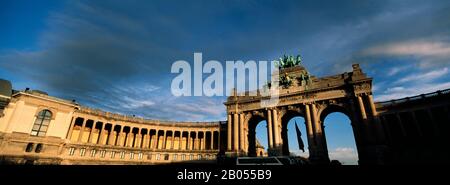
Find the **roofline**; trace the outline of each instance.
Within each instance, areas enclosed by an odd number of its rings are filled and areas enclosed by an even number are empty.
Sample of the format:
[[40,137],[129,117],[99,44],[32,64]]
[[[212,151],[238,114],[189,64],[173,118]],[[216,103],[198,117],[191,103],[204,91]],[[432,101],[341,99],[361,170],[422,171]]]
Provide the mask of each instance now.
[[79,108],[80,106],[77,104],[64,102],[69,100],[60,99],[56,99],[56,97],[48,96],[49,95],[41,96],[29,93],[23,92],[24,91],[19,91],[11,96],[11,97],[15,97],[21,95],[28,96],[36,98],[44,99],[50,101],[62,104],[69,106],[71,106],[75,108]]

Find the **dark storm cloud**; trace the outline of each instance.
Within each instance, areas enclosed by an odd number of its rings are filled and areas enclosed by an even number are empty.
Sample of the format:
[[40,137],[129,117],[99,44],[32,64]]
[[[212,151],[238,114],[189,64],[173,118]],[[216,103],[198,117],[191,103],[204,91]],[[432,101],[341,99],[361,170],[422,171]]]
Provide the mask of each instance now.
[[[348,70],[355,61],[368,65],[377,66],[376,61],[386,55],[382,52],[367,54],[367,50],[389,44],[399,43],[420,38],[426,43],[433,39],[448,41],[450,19],[448,1],[353,1],[349,0],[324,2],[310,1],[163,1],[70,1],[61,11],[52,12],[48,18],[45,32],[39,38],[39,49],[35,51],[5,50],[0,56],[0,66],[11,72],[21,75],[36,87],[50,92],[50,94],[70,99],[75,99],[84,104],[112,111],[163,119],[196,120],[224,119],[223,98],[173,98],[170,93],[170,81],[174,75],[170,73],[170,65],[177,60],[185,60],[192,62],[194,52],[203,52],[204,60],[212,59],[221,61],[230,60],[273,60],[284,54],[302,54],[306,67],[315,75],[329,75]],[[205,110],[205,105],[218,111]],[[420,57],[416,61],[423,62]]]

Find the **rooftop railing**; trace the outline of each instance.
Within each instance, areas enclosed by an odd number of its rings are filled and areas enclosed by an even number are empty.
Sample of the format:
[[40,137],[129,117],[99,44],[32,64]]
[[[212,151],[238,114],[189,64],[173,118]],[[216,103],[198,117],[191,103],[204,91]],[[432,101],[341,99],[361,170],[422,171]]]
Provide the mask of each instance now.
[[375,102],[378,104],[384,106],[388,106],[401,103],[418,100],[426,98],[439,96],[445,94],[449,94],[450,92],[450,87],[449,89],[441,90],[436,91],[434,92],[408,97],[398,99],[388,100],[389,101]]

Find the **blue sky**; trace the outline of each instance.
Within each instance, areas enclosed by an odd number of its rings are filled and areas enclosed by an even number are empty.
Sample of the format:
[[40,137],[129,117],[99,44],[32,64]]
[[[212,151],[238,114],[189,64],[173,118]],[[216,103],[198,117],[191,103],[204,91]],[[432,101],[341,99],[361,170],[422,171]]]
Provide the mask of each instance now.
[[[359,63],[367,74],[374,78],[374,93],[376,102],[450,88],[450,77],[448,69],[450,65],[450,1],[395,0],[360,1],[356,0],[330,1],[172,1],[107,1],[5,0],[0,2],[0,78],[11,80],[15,89],[33,88],[46,91],[51,95],[69,99],[75,99],[82,104],[110,111],[156,119],[199,121],[225,120],[224,97],[172,97],[170,91],[170,83],[175,75],[170,73],[171,64],[177,60],[193,61],[193,52],[202,52],[204,61],[212,59],[220,61],[233,60],[274,60],[285,54],[302,54],[304,65],[313,75],[320,77],[350,71],[352,63]],[[352,141],[339,144],[329,144],[337,151],[348,151]],[[331,115],[331,122],[346,122],[343,117]],[[345,133],[338,127],[336,133]]]

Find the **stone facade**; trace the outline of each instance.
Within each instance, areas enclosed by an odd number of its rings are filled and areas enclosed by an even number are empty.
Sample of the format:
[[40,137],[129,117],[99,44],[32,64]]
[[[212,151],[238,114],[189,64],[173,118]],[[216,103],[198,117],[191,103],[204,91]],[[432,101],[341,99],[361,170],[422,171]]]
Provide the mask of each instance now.
[[52,97],[40,92],[27,90],[14,93],[3,111],[3,115],[0,119],[0,151],[1,161],[5,163],[62,164],[151,164],[194,161],[209,162],[214,162],[220,147],[220,122],[174,122],[155,120],[151,120],[101,111],[78,105],[77,103]]
[[412,164],[435,164],[450,163],[450,111],[450,89],[389,101],[381,102],[377,102],[376,105],[382,125],[386,134],[387,144],[390,149],[390,157],[387,159],[389,163]]
[[[228,117],[227,128],[227,156],[256,156],[255,143],[255,127],[261,120],[266,120],[268,137],[269,151],[269,156],[289,155],[289,149],[287,143],[287,121],[296,116],[305,117],[305,125],[307,129],[308,143],[310,154],[310,160],[320,163],[329,163],[325,136],[323,132],[323,121],[328,114],[335,112],[341,112],[347,115],[351,121],[358,150],[359,162],[363,164],[381,164],[386,148],[384,135],[381,131],[381,125],[377,118],[377,112],[372,95],[372,78],[368,77],[362,71],[358,64],[353,64],[353,71],[333,76],[318,78],[309,75],[305,68],[298,66],[283,69],[272,75],[281,76],[288,76],[292,83],[288,86],[280,85],[278,92],[279,102],[274,105],[265,106],[262,102],[270,97],[263,96],[259,89],[256,93],[246,92],[240,94],[235,92],[225,101]],[[254,93],[257,96],[249,96]]]

